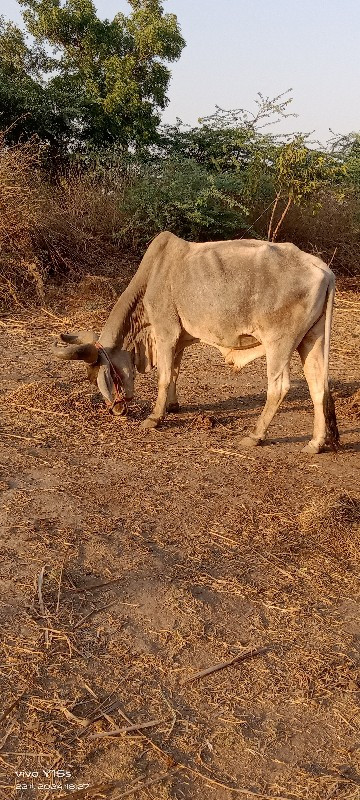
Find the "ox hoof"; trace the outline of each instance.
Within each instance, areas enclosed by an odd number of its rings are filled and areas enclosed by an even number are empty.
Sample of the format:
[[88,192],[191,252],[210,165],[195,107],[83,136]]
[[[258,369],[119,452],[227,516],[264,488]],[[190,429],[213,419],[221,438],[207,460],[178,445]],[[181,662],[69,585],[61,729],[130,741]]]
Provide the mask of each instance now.
[[147,417],[141,424],[141,428],[145,430],[148,429],[153,429],[157,427],[160,421],[161,420],[151,417]]
[[167,413],[178,413],[180,410],[180,406],[178,402],[172,402],[174,403],[170,403],[167,408]]
[[240,441],[240,446],[244,448],[252,448],[257,446],[260,442],[260,440],[250,436],[249,436],[242,438]]
[[310,455],[315,455],[321,452],[321,446],[318,444],[311,441],[303,448],[303,453]]

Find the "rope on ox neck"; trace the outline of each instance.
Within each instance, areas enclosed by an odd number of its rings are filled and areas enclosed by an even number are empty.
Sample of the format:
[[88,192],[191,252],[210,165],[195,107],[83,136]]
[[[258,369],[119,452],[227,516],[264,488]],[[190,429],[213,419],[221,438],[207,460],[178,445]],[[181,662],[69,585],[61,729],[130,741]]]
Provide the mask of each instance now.
[[100,342],[95,342],[95,346],[100,353],[102,353],[108,363],[110,371],[111,377],[113,381],[115,389],[115,398],[112,403],[105,401],[107,406],[111,412],[117,402],[121,402],[124,406],[125,412],[127,411],[127,406],[125,394],[122,384],[121,377],[116,367],[108,354],[105,349]]

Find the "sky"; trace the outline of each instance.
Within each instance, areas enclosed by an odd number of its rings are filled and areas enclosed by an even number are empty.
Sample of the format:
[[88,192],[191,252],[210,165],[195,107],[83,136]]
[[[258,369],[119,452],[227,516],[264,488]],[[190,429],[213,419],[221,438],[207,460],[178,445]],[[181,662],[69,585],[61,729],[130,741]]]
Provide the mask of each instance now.
[[[165,11],[176,14],[187,45],[177,63],[171,65],[172,77],[168,93],[170,101],[163,115],[164,122],[173,123],[178,117],[188,124],[195,125],[199,118],[213,113],[217,104],[225,109],[242,108],[254,109],[254,101],[258,92],[272,98],[290,88],[293,99],[291,110],[298,115],[297,119],[280,122],[279,131],[297,130],[314,132],[314,136],[324,142],[331,136],[330,129],[339,134],[360,130],[360,0],[165,0]],[[111,18],[119,11],[128,13],[130,8],[126,0],[94,0],[100,16]],[[0,14],[18,23],[22,20],[17,0],[0,0]]]

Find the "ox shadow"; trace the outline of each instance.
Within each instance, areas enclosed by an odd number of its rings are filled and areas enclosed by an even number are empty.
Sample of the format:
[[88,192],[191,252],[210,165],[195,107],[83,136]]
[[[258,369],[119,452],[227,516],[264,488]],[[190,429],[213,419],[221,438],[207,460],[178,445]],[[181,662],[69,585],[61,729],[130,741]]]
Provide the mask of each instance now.
[[[236,411],[257,410],[261,411],[266,401],[266,385],[260,393],[246,394],[236,397],[230,397],[226,399],[214,402],[209,401],[196,403],[181,404],[181,412],[186,413],[193,413],[196,411],[226,411]],[[276,413],[286,413],[293,408],[295,411],[312,411],[312,403],[306,381],[301,379],[292,379],[290,389],[286,397]],[[336,380],[332,386],[335,402],[337,398],[349,398],[360,389],[360,381],[346,382]]]
[[[340,431],[340,446],[339,451],[341,452],[343,451],[352,453],[353,452],[360,452],[360,440],[355,442],[350,442],[342,444],[341,441],[341,435],[342,431]],[[360,432],[360,428],[353,429],[344,431],[344,433],[349,434],[358,433]]]
[[[265,386],[262,392],[251,394],[245,393],[237,397],[230,397],[223,400],[203,402],[196,402],[185,404],[181,403],[181,412],[186,413],[193,413],[197,411],[203,412],[204,411],[212,412],[219,411],[251,411],[256,410],[261,411],[266,401],[266,389]],[[279,409],[277,413],[283,413],[289,410],[289,405],[295,407],[299,411],[307,410],[312,403],[308,392],[300,395],[294,386],[289,392]],[[299,401],[304,401],[304,404],[299,405]]]
[[[298,435],[296,436],[276,436],[276,438],[272,439],[271,438],[264,440],[263,445],[273,445],[281,446],[284,444],[299,443],[303,442],[305,443],[309,441],[309,435]],[[340,430],[340,441],[339,452],[360,452],[360,440],[352,443],[342,443],[341,438],[343,433],[347,435],[355,434],[360,432],[360,428],[356,428],[352,429]],[[333,452],[329,447],[326,452]]]
[[349,397],[356,393],[360,388],[360,381],[349,381],[347,382],[336,379],[330,382],[333,391],[335,396],[344,397]]

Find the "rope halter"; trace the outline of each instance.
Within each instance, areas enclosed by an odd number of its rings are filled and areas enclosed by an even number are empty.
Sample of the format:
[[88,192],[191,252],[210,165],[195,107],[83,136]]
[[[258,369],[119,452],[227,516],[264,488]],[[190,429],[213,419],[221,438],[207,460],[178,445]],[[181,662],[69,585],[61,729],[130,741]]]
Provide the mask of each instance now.
[[118,401],[123,404],[125,413],[127,412],[127,405],[126,398],[122,383],[121,377],[116,367],[103,346],[99,342],[95,342],[95,346],[99,352],[104,356],[109,366],[111,377],[113,381],[115,389],[115,398],[112,403],[106,400],[106,404],[111,412]]

